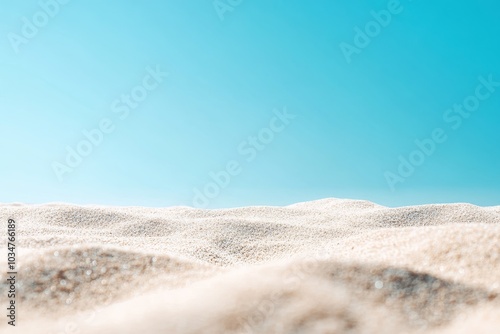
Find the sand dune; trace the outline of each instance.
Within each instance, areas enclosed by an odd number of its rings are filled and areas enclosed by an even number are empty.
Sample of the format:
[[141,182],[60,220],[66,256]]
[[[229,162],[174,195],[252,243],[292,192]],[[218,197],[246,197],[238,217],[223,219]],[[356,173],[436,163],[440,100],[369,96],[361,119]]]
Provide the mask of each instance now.
[[[479,207],[468,204],[431,205],[397,208],[388,208],[365,201],[326,199],[280,207],[254,207],[220,210],[203,210],[184,207],[166,208],[76,206],[64,204],[30,205],[0,205],[2,220],[15,219],[17,223],[19,277],[18,292],[19,314],[16,332],[23,333],[363,333],[479,333],[497,333],[500,326],[500,207]],[[7,305],[5,276],[2,272],[0,305]],[[3,321],[0,325],[0,333],[14,331]]]

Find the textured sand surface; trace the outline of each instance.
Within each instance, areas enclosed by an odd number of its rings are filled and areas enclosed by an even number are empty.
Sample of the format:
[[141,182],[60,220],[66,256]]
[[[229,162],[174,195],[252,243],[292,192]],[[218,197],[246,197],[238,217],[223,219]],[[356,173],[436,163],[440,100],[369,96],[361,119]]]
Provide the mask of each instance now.
[[[388,208],[365,201],[327,199],[282,207],[252,207],[222,210],[204,210],[180,207],[166,208],[75,206],[63,204],[33,205],[0,204],[0,216],[5,225],[9,218],[17,222],[18,272],[18,318],[15,330],[8,325],[4,314],[0,327],[0,333],[316,333],[500,333],[500,207],[479,207],[467,204],[432,205],[398,208]],[[2,237],[0,303],[2,310],[6,305],[6,227]]]

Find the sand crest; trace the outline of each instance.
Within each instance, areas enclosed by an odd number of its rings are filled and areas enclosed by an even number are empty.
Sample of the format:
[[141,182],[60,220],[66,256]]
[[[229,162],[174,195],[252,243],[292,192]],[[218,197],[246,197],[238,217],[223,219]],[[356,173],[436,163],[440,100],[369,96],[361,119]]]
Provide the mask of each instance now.
[[[34,205],[0,205],[2,220],[13,219],[17,222],[17,237],[19,281],[17,287],[18,317],[15,331],[21,333],[349,333],[467,333],[472,332],[497,333],[500,326],[500,207],[479,207],[467,204],[430,205],[399,208],[388,208],[365,201],[327,199],[281,207],[254,207],[220,210],[203,210],[184,207],[165,208],[77,206],[62,204]],[[8,305],[6,274],[1,272],[0,305]],[[15,332],[4,320],[0,325],[0,332]]]

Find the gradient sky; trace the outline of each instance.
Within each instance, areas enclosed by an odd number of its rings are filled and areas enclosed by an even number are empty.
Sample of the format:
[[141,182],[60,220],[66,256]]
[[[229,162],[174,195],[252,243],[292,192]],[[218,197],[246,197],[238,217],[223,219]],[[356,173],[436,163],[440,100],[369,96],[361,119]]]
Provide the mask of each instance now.
[[[327,197],[366,199],[389,206],[444,202],[468,202],[480,205],[500,205],[500,86],[469,117],[460,120],[446,111],[475,93],[481,76],[500,82],[500,3],[496,1],[443,1],[401,0],[388,25],[373,33],[369,44],[351,55],[349,64],[340,47],[342,42],[355,46],[356,26],[363,30],[375,13],[395,5],[388,1],[308,1],[220,0],[218,9],[228,6],[232,9],[219,14],[211,1],[68,1],[46,23],[38,1],[0,1],[0,160],[0,202],[68,202],[85,204],[164,206],[193,204],[194,188],[202,190],[212,180],[209,173],[224,170],[230,161],[240,162],[240,172],[207,203],[211,208],[253,205],[281,205]],[[54,162],[65,163],[68,147],[74,148],[85,138],[81,131],[97,128],[102,119],[111,119],[115,131],[104,135],[102,142],[60,181],[53,169]],[[391,190],[385,172],[397,173],[400,156],[407,158],[418,148],[414,141],[429,138],[437,127],[447,136],[414,172]],[[122,120],[111,105],[142,82],[148,70],[158,67],[169,76]],[[250,161],[237,149],[270,125],[277,110],[285,110],[296,117]],[[16,54],[12,35],[23,36],[24,17],[33,24],[34,17],[45,26],[19,46]]]

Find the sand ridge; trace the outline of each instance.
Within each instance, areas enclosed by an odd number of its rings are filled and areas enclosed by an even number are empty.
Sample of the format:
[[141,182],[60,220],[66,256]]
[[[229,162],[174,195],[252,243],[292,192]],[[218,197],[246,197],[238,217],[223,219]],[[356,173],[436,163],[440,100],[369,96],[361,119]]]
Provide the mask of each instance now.
[[[218,210],[207,210],[184,207],[163,208],[86,206],[56,203],[44,205],[0,204],[0,215],[3,220],[14,219],[18,226],[18,244],[20,313],[18,331],[24,333],[56,332],[71,323],[82,333],[257,333],[411,333],[415,332],[452,333],[453,328],[473,328],[482,325],[485,333],[496,333],[492,330],[500,320],[500,207],[480,207],[468,204],[441,204],[396,208],[389,208],[365,201],[340,199],[326,199],[281,207],[252,207]],[[5,278],[2,272],[0,303],[5,304]],[[82,321],[80,315],[91,312],[91,319]],[[1,322],[0,331],[10,330]]]

